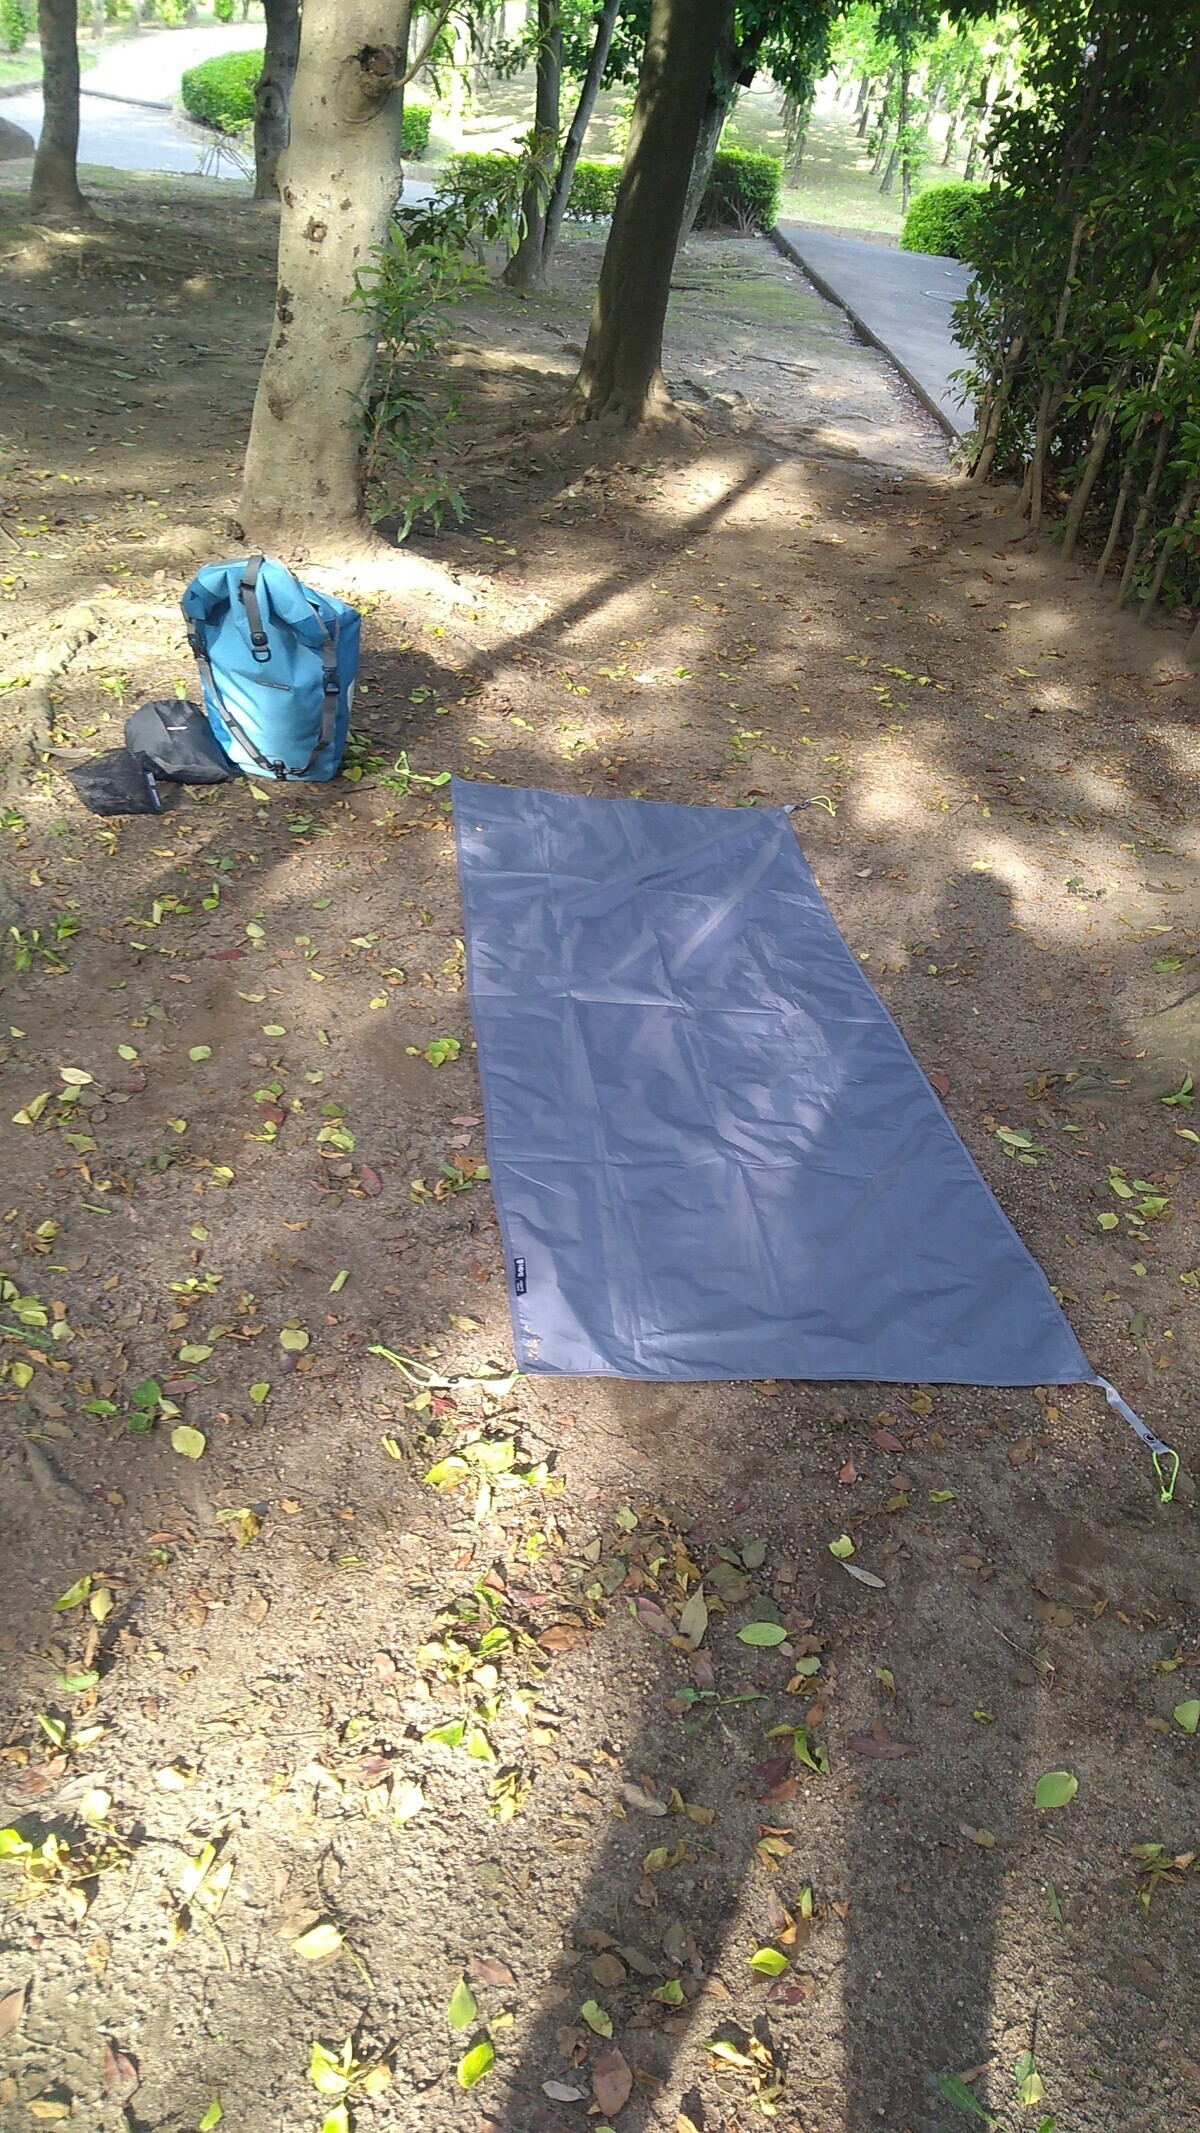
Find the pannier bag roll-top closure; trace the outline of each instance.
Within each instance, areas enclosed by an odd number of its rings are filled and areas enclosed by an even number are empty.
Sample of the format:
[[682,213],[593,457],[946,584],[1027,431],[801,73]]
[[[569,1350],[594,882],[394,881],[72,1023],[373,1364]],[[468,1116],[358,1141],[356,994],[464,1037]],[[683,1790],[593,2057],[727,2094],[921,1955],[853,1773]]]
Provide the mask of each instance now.
[[247,558],[206,566],[189,583],[181,603],[200,677],[205,710],[216,740],[240,769],[286,781],[327,781],[339,772],[345,749],[359,661],[361,617],[353,606],[302,584],[282,562],[258,554]]

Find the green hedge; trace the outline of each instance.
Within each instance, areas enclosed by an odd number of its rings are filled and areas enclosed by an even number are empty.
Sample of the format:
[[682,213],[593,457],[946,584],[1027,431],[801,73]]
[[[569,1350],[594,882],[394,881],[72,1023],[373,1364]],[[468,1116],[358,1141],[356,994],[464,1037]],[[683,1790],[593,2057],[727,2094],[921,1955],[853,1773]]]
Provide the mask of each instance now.
[[406,158],[415,159],[422,156],[427,146],[431,127],[432,107],[418,101],[406,101],[403,108],[401,146],[402,155]]
[[263,55],[260,49],[218,55],[185,72],[181,79],[181,94],[184,107],[191,116],[226,133],[236,133],[252,123],[254,115],[254,89],[262,71]]
[[[770,229],[776,220],[782,165],[772,156],[731,149],[717,154],[698,220],[710,228],[725,225]],[[445,181],[450,188],[464,187],[474,200],[509,198],[514,158],[501,152],[465,152],[449,159]],[[620,164],[581,159],[575,169],[568,211],[573,220],[601,221],[612,216],[622,173]]]
[[[215,56],[183,74],[181,82],[182,104],[192,117],[233,135],[253,123],[255,88],[262,71],[262,49]],[[431,106],[417,101],[405,103],[402,121],[402,155],[411,158],[419,157],[427,147],[432,117]]]
[[576,164],[569,201],[569,212],[572,219],[596,221],[611,218],[614,209],[621,176],[621,164],[582,159]]
[[973,240],[979,221],[983,187],[957,182],[926,189],[915,196],[908,210],[899,242],[901,249],[959,259],[970,259]]
[[779,159],[762,153],[736,149],[718,150],[697,219],[699,226],[710,227],[730,226],[768,230],[774,226],[778,210],[782,167]]

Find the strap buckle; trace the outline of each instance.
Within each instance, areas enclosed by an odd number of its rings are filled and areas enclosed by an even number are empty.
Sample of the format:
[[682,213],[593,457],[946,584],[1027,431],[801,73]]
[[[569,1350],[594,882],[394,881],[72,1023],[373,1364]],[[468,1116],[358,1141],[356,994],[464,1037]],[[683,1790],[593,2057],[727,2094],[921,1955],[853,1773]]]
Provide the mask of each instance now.
[[251,630],[250,637],[252,656],[256,663],[266,663],[270,661],[271,653],[267,634],[261,630]]

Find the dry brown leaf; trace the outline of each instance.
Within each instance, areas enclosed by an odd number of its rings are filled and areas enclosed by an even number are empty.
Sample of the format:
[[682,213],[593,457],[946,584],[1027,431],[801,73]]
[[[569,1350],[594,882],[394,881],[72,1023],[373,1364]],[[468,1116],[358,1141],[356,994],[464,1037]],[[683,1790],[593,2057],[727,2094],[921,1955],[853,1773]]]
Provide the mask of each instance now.
[[620,1787],[621,1798],[629,1805],[649,1815],[660,1817],[668,1813],[668,1804],[644,1787],[632,1781],[623,1781]]
[[871,1731],[866,1734],[857,1734],[850,1737],[848,1745],[852,1752],[877,1759],[894,1759],[913,1752],[912,1746],[890,1737],[879,1719],[873,1722]]
[[29,1980],[0,1999],[0,2038],[10,2035],[19,2025],[24,2015],[29,1989]]
[[136,2062],[109,2039],[105,2038],[103,2043],[102,2064],[102,2085],[109,2100],[121,2106],[128,2103],[140,2087],[140,2075]]
[[644,1597],[638,1597],[635,1602],[635,1608],[638,1619],[645,1628],[655,1635],[665,1639],[673,1638],[677,1633],[677,1625],[663,1610],[652,1601]]
[[591,1965],[591,1975],[595,1982],[604,1988],[615,1989],[626,1981],[627,1974],[625,1966],[619,1957],[611,1953],[601,1953]]
[[510,1968],[497,1958],[485,1957],[471,1957],[468,1967],[472,1979],[481,1984],[500,1989],[510,1989],[516,1987],[516,1979]]
[[540,1648],[548,1652],[563,1652],[578,1649],[587,1642],[587,1633],[580,1623],[560,1623],[550,1627],[539,1635],[536,1641]]
[[595,2062],[592,2071],[593,2093],[601,2111],[607,2115],[614,2115],[621,2110],[631,2094],[633,2086],[633,2074],[620,2048],[615,2047]]

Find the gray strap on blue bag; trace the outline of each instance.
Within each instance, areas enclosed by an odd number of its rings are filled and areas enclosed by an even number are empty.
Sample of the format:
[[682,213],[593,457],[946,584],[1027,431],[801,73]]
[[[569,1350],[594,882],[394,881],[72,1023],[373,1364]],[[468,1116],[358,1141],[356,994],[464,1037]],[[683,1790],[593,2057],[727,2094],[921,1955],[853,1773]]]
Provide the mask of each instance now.
[[281,761],[273,762],[265,756],[245,731],[227,706],[215,681],[210,664],[197,630],[189,629],[189,643],[205,690],[218,710],[228,730],[260,768],[279,781],[286,781],[289,775],[287,765]]
[[271,657],[269,640],[264,628],[256,591],[257,580],[265,558],[261,553],[248,558],[240,583],[239,591],[246,613],[249,628],[252,656],[257,663],[268,663]]

